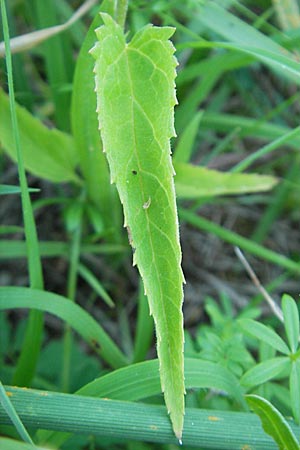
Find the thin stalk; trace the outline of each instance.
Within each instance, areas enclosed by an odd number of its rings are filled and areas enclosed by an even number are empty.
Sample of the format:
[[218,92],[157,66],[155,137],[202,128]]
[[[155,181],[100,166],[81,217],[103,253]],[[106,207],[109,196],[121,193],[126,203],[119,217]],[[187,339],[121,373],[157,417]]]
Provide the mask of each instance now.
[[[76,291],[78,275],[78,269],[80,257],[81,240],[82,232],[82,208],[81,208],[78,219],[77,225],[73,233],[71,246],[70,261],[67,289],[67,297],[71,301],[75,302]],[[70,388],[71,359],[72,355],[73,337],[72,330],[69,324],[65,324],[64,332],[63,347],[62,376],[62,388],[63,392],[69,392]]]
[[[5,1],[1,0],[1,10],[6,56],[6,63],[8,82],[10,107],[13,132],[18,164],[18,171],[21,190],[21,197],[27,252],[29,274],[30,286],[35,289],[43,289],[43,279],[42,268],[39,250],[37,233],[35,223],[26,177],[22,152],[15,104],[15,98],[13,78],[12,60],[10,46],[9,30],[6,10],[5,5]],[[13,380],[13,384],[19,384],[28,385],[31,381],[35,372],[36,365],[40,350],[42,337],[43,321],[43,316],[42,312],[32,311],[30,313],[21,354],[19,358]]]
[[298,127],[288,132],[282,136],[276,139],[272,142],[264,146],[260,149],[250,155],[231,169],[231,172],[235,173],[244,171],[246,169],[254,162],[258,159],[267,154],[273,151],[279,147],[285,144],[296,137],[300,134],[300,127]]
[[274,264],[278,265],[299,274],[300,272],[300,264],[282,255],[268,249],[240,235],[195,214],[195,213],[183,209],[179,209],[179,217],[199,229],[202,229],[219,237],[226,242],[239,247],[246,251]]
[[269,231],[274,224],[278,216],[280,215],[286,204],[286,201],[291,190],[297,183],[299,176],[299,158],[297,153],[292,160],[292,162],[282,183],[279,184],[271,201],[264,213],[259,223],[252,236],[253,240],[258,243],[262,243],[266,237]]

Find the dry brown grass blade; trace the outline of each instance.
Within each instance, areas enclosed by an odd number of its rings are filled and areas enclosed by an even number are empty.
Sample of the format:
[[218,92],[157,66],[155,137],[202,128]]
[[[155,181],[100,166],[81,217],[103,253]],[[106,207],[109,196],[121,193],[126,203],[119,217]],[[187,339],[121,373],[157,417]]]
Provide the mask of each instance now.
[[[19,53],[32,48],[51,37],[64,31],[74,24],[77,20],[81,18],[95,3],[96,5],[97,0],[87,0],[82,6],[78,8],[68,21],[63,24],[54,26],[36,31],[12,38],[10,41],[11,53]],[[5,57],[5,51],[4,42],[0,42],[0,57]]]
[[239,247],[235,246],[234,249],[237,256],[247,272],[254,284],[265,299],[269,305],[274,314],[276,315],[281,322],[283,322],[283,314],[280,308],[262,285],[259,280],[254,271],[247,260],[242,252]]

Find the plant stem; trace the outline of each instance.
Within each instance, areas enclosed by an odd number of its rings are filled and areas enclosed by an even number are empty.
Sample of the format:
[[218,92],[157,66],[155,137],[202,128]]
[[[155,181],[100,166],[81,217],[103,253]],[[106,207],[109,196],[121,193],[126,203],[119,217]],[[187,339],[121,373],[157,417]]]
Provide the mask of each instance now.
[[[78,268],[80,256],[80,252],[82,231],[82,207],[81,207],[76,228],[73,232],[71,249],[70,260],[70,264],[68,278],[67,292],[67,296],[71,301],[75,302],[76,291],[78,275]],[[65,324],[64,332],[63,347],[62,377],[62,388],[63,392],[69,392],[70,388],[70,381],[71,363],[73,339],[72,330],[69,324]]]

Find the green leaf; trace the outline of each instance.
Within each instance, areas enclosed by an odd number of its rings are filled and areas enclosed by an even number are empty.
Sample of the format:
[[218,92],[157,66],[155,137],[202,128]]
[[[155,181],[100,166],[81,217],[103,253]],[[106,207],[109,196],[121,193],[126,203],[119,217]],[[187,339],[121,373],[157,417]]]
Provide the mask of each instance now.
[[259,385],[264,383],[269,380],[274,378],[280,375],[284,370],[289,369],[291,363],[288,357],[276,357],[263,362],[255,366],[249,370],[242,376],[241,381],[242,385],[251,387]]
[[[75,170],[78,161],[73,140],[68,134],[63,133],[56,129],[49,129],[22,107],[16,104],[16,108],[20,137],[20,144],[22,149],[25,167],[29,171],[38,176],[54,182],[64,182],[69,181],[80,182]],[[10,116],[8,96],[0,89],[0,140],[5,151],[16,161],[16,156],[13,135],[13,131]]]
[[135,250],[134,261],[138,266],[155,323],[162,389],[176,436],[180,439],[182,433],[184,409],[183,343],[182,289],[183,277],[181,267],[181,251],[179,241],[178,224],[173,176],[174,172],[170,156],[170,138],[175,135],[174,126],[173,108],[176,102],[174,84],[176,61],[173,55],[174,49],[169,39],[175,29],[148,26],[137,33],[130,43],[126,43],[122,29],[107,15],[102,15],[105,25],[97,30],[98,41],[92,52],[96,60],[95,71],[99,121],[104,149],[107,155],[111,173],[111,180],[116,183],[124,211],[125,224],[128,228],[131,244]]
[[19,287],[0,287],[0,310],[14,309],[19,308],[29,308],[47,312],[53,314],[68,323],[73,329],[79,333],[86,342],[94,348],[96,352],[106,360],[112,367],[117,368],[127,364],[127,360],[100,325],[85,311],[79,306],[68,299],[59,295],[44,291],[34,289]]
[[[54,392],[6,387],[12,393],[11,398],[17,411],[23,419],[25,425],[31,428],[41,428],[60,431],[66,431],[81,434],[100,436],[101,438],[108,437],[123,444],[129,440],[170,444],[176,444],[176,440],[163,406],[86,397]],[[195,408],[187,408],[186,412],[184,434],[184,444],[188,447],[193,447],[207,449],[240,450],[247,445],[252,449],[259,450],[276,450],[276,446],[270,437],[264,433],[258,418],[254,414],[228,411],[212,411]],[[0,406],[0,420],[3,424],[8,422],[3,411]],[[299,427],[293,426],[295,432],[299,434]]]
[[289,344],[291,349],[292,353],[296,352],[299,342],[299,314],[296,302],[294,300],[290,295],[284,294],[282,300],[282,308],[284,319],[284,325]]
[[37,446],[24,443],[11,439],[2,437],[2,439],[0,436],[0,448],[7,450],[48,450],[44,447],[37,447]]
[[12,403],[10,400],[9,396],[5,390],[0,380],[0,403],[5,411],[9,417],[20,437],[26,442],[32,444],[33,444],[33,442],[31,438],[23,424]]
[[212,1],[207,1],[199,7],[199,12],[197,17],[200,22],[229,41],[231,43],[215,42],[196,42],[195,47],[218,47],[231,49],[243,52],[256,58],[269,66],[282,76],[299,84],[300,80],[299,71],[300,65],[295,59],[294,55],[281,46],[274,40],[264,34],[235,15],[227,11],[222,5]]
[[199,166],[195,166],[191,164],[181,163],[175,162],[174,166],[176,174],[175,179],[176,193],[179,198],[190,199],[194,199],[205,196],[212,196],[236,194],[242,194],[254,192],[266,191],[271,189],[276,185],[278,181],[275,177],[252,174],[225,173]]
[[[0,195],[15,194],[19,194],[21,193],[21,189],[19,186],[5,185],[1,184],[3,185],[0,185]],[[41,189],[34,188],[30,188],[29,187],[28,192],[39,192],[40,190]]]
[[[159,364],[158,360],[151,360],[122,368],[98,378],[79,389],[75,394],[100,398],[101,397],[129,401],[137,401],[160,394],[160,384],[158,370]],[[185,381],[187,389],[211,388],[226,392],[239,403],[242,408],[245,408],[245,401],[241,389],[237,380],[230,371],[218,364],[194,358],[185,358]],[[46,442],[56,447],[60,447],[67,437],[59,434],[45,431],[40,431],[39,436],[42,442]]]
[[299,450],[300,447],[294,434],[288,423],[276,408],[269,402],[263,398],[255,395],[247,395],[246,399],[249,405],[260,418],[262,423],[263,429],[272,437],[278,445],[280,450]]
[[287,355],[291,353],[288,347],[281,337],[272,329],[261,323],[250,319],[239,319],[238,323],[244,332],[261,341],[265,342],[276,350]]
[[293,414],[295,419],[298,424],[300,423],[300,361],[298,358],[297,360],[292,362],[292,368],[290,376],[290,395]]
[[[115,228],[119,235],[122,224],[120,205],[115,186],[111,185],[109,181],[109,172],[107,162],[104,154],[102,150],[102,142],[99,134],[96,107],[96,102],[95,83],[93,71],[94,61],[89,52],[95,41],[95,28],[104,23],[99,13],[95,17],[84,40],[77,60],[74,78],[73,89],[71,113],[71,122],[74,139],[79,158],[79,162],[85,182],[88,196],[97,207],[101,214],[107,228]],[[103,3],[107,4],[107,10],[109,5],[113,3],[112,1],[106,1],[101,3],[101,9],[103,12],[104,7]]]
[[[78,394],[83,395],[114,398],[124,400],[139,400],[159,394],[160,390],[159,386],[158,367],[158,360],[151,360],[122,368],[98,378],[79,390]],[[213,388],[227,392],[243,406],[244,403],[241,389],[237,380],[229,370],[219,364],[195,358],[185,358],[185,376],[187,389],[198,388]]]
[[179,163],[188,163],[191,157],[195,141],[201,120],[203,115],[203,111],[201,110],[195,114],[191,122],[187,125],[182,133],[176,146],[176,150],[174,154],[173,161]]

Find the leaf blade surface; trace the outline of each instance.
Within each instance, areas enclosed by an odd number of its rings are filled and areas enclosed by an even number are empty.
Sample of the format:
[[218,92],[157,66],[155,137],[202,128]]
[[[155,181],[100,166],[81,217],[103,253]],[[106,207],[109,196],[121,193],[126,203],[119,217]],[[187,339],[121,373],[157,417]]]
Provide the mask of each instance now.
[[130,242],[134,250],[134,260],[140,271],[156,327],[158,357],[160,361],[161,384],[175,433],[180,440],[182,431],[184,410],[183,344],[182,290],[183,276],[181,268],[181,253],[179,241],[178,224],[173,176],[174,172],[170,156],[170,138],[175,135],[173,107],[176,103],[174,84],[176,61],[173,55],[174,49],[169,39],[174,30],[168,27],[162,28],[147,26],[135,35],[130,43],[126,43],[122,29],[107,15],[102,15],[105,25],[97,30],[98,41],[92,52],[96,60],[95,70],[96,78],[97,105],[101,134],[111,173],[111,180],[116,184],[123,207]]

